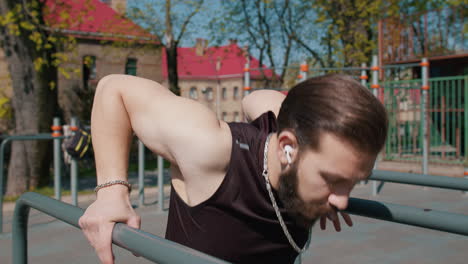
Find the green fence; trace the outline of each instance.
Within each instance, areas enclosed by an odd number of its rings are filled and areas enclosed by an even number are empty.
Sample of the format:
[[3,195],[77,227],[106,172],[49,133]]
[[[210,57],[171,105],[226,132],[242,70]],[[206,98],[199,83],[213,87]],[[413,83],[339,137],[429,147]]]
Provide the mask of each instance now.
[[[466,112],[468,106],[466,102],[468,95],[468,76],[455,76],[429,79],[430,88],[427,100],[427,115],[429,150],[429,163],[462,164],[468,149],[466,124],[467,120]],[[384,90],[383,101],[388,111],[390,124],[388,138],[385,149],[385,160],[399,160],[422,161],[422,143],[423,137],[421,121],[421,80],[417,80],[391,81],[380,83]]]

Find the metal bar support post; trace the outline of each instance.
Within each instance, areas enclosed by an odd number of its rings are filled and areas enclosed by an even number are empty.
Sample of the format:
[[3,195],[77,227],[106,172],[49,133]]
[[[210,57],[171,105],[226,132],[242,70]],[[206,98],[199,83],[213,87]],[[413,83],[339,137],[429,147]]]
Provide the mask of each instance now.
[[60,136],[62,136],[63,135],[59,132],[61,131],[60,118],[56,117],[53,120],[53,124],[52,129],[53,131],[52,136],[55,137],[54,140],[54,189],[55,199],[60,200],[61,200],[61,145],[61,141]]
[[247,61],[244,68],[244,83],[243,92],[244,96],[247,96],[250,92],[252,88],[251,86],[250,73],[250,63],[248,59]]
[[[72,200],[72,204],[75,206],[79,205],[78,204],[78,161],[75,157],[71,157],[70,166],[70,184]],[[78,122],[76,117],[72,117],[70,123],[70,129],[73,135],[78,129]]]
[[[379,66],[378,57],[377,55],[373,55],[372,60],[372,65],[371,69],[372,73],[372,82],[371,86],[373,95],[377,98],[378,98],[379,83]],[[373,181],[372,184],[372,195],[375,196],[378,194],[378,187],[381,183],[376,182],[378,181]],[[374,165],[374,169],[378,168],[377,167],[377,159]]]
[[158,190],[159,188],[158,194],[159,198],[158,199],[158,209],[161,213],[164,209],[164,160],[162,156],[158,156]]
[[423,155],[422,170],[423,174],[428,175],[428,166],[429,146],[428,137],[427,110],[426,112],[427,104],[427,99],[429,87],[429,82],[428,78],[429,72],[428,73],[429,63],[427,58],[423,58],[421,64],[421,74],[422,78],[421,95],[421,116],[422,136],[422,140],[423,146],[422,144]]
[[145,160],[145,147],[142,141],[138,139],[138,187],[139,205],[141,208],[144,204],[144,180]]
[[304,60],[301,64],[300,67],[300,73],[298,77],[300,82],[305,81],[308,77],[308,66],[307,61]]
[[[465,157],[464,164],[464,176],[468,181],[468,77],[465,76],[464,81],[464,96],[465,100],[464,107],[464,139],[465,137],[464,146],[464,153]],[[468,191],[466,191],[464,195],[468,195]]]

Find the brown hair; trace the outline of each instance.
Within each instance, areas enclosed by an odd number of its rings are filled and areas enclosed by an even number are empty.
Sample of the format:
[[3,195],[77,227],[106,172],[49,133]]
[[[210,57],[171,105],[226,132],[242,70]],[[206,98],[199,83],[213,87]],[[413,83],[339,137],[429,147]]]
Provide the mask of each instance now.
[[279,132],[290,129],[296,136],[300,145],[309,147],[315,150],[320,149],[319,140],[322,132],[329,132],[353,145],[357,150],[376,155],[383,147],[387,135],[388,121],[386,110],[380,102],[371,92],[349,76],[338,74],[330,74],[322,76],[311,78],[297,85],[290,90],[280,109],[278,118]]

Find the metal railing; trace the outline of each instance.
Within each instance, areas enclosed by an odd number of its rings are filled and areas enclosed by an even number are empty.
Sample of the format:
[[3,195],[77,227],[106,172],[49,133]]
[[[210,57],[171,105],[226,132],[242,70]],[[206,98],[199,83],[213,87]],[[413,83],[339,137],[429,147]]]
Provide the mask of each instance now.
[[[3,231],[3,199],[4,185],[3,187],[4,179],[4,163],[5,149],[8,143],[12,141],[42,140],[54,140],[54,156],[54,160],[60,160],[61,151],[60,148],[60,141],[65,137],[61,136],[57,137],[53,137],[50,133],[42,133],[44,134],[28,135],[21,135],[9,136],[2,139],[2,143],[0,145],[0,233],[4,232]],[[57,191],[61,189],[61,184],[60,180],[61,178],[61,174],[60,163],[54,161],[54,173],[55,177],[54,184],[55,194],[57,199],[60,199],[60,191],[58,194]]]
[[[179,244],[133,228],[129,227],[125,224],[117,223],[114,228],[112,235],[112,239],[113,243],[151,261],[159,263],[191,263],[195,264],[228,263],[203,253]],[[27,243],[27,228],[30,207],[36,209],[78,228],[78,220],[85,213],[83,209],[73,206],[39,194],[30,192],[24,194],[18,199],[15,209],[13,223],[13,264],[26,264],[28,260]]]
[[348,207],[345,211],[351,214],[388,221],[393,222],[447,232],[461,235],[468,236],[468,215],[464,215],[414,207],[362,199],[354,198],[350,198]]
[[[429,162],[452,164],[462,164],[466,158],[468,150],[468,130],[467,126],[468,118],[468,106],[466,102],[468,95],[468,76],[454,76],[452,77],[444,77],[430,78],[428,84],[430,88],[427,92],[427,99],[426,106],[421,105],[424,97],[420,91],[421,80],[417,79],[413,80],[387,81],[381,83],[385,92],[385,105],[389,114],[389,133],[385,150],[385,160],[419,161],[423,160],[424,139],[428,139],[428,156]],[[427,126],[427,134],[422,130]],[[422,113],[427,114],[424,119]]]
[[388,171],[374,170],[372,174],[369,178],[369,180],[407,184],[424,186],[428,187],[432,187],[455,190],[468,191],[468,179],[443,176],[438,176],[419,174]]
[[[348,207],[345,211],[351,214],[393,222],[468,236],[468,216],[464,215],[414,207],[354,198],[350,198]],[[115,226],[112,236],[113,243],[147,259],[159,263],[228,263],[200,252],[142,231],[131,228],[118,222]],[[16,205],[13,222],[13,264],[27,263],[27,227],[30,207],[36,209],[78,228],[78,220],[85,210],[36,193],[26,193],[19,198]],[[428,184],[432,186],[442,185],[446,188],[455,189],[467,189],[465,181],[459,188],[453,185],[459,183],[449,181],[436,184],[439,177],[431,176],[435,179]],[[376,174],[379,180],[389,180],[394,181],[408,174],[402,174],[393,179],[386,179],[390,176],[381,172]],[[414,175],[407,180],[399,180],[414,184],[422,184],[420,175]]]

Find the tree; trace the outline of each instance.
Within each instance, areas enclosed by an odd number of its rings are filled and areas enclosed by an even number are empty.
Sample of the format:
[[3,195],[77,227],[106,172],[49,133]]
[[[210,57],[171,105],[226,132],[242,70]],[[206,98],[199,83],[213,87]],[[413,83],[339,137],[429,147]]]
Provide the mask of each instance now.
[[303,1],[289,0],[282,1],[244,0],[238,1],[223,1],[222,5],[223,12],[211,22],[212,35],[219,34],[217,41],[219,42],[223,41],[227,38],[237,37],[244,42],[249,43],[249,48],[257,53],[260,65],[266,64],[275,69],[280,76],[283,81],[288,71],[287,66],[294,61],[302,61],[306,56],[311,58],[313,62],[324,66],[320,51],[313,41],[313,36],[317,36],[319,29],[310,26],[314,20],[315,15],[309,3]]
[[343,0],[318,0],[312,2],[319,16],[316,22],[326,26],[326,35],[321,42],[328,47],[328,61],[331,66],[358,66],[364,62],[368,62],[371,57],[373,51],[376,47],[376,40],[377,36],[374,27],[377,18],[381,11],[382,0],[357,0],[353,1]]
[[[203,4],[204,0],[183,1],[182,0],[176,1],[166,0],[161,7],[162,1],[143,0],[139,0],[136,6],[130,8],[127,15],[131,19],[144,27],[150,32],[155,35],[162,41],[165,48],[167,64],[169,87],[175,94],[180,94],[180,89],[178,84],[177,61],[177,49],[183,37],[186,36],[193,17],[198,14]],[[161,9],[165,10],[164,20],[161,16]]]
[[[67,0],[55,1],[55,5],[63,5],[61,13],[56,14],[49,12],[47,0],[25,0],[19,1],[5,0],[0,2],[0,37],[1,47],[4,51],[12,83],[13,93],[12,101],[14,122],[15,126],[14,134],[35,134],[41,132],[50,131],[52,117],[59,115],[59,111],[57,99],[57,84],[58,72],[66,73],[66,69],[59,66],[66,58],[64,51],[68,50],[73,47],[74,38],[60,33],[63,28],[67,26],[69,15],[72,10],[67,8]],[[49,175],[52,151],[50,142],[40,141],[21,142],[16,140],[12,145],[12,150],[8,173],[6,195],[16,195],[42,184],[46,184],[50,179]],[[46,18],[54,15],[62,18],[52,29],[49,25]]]

